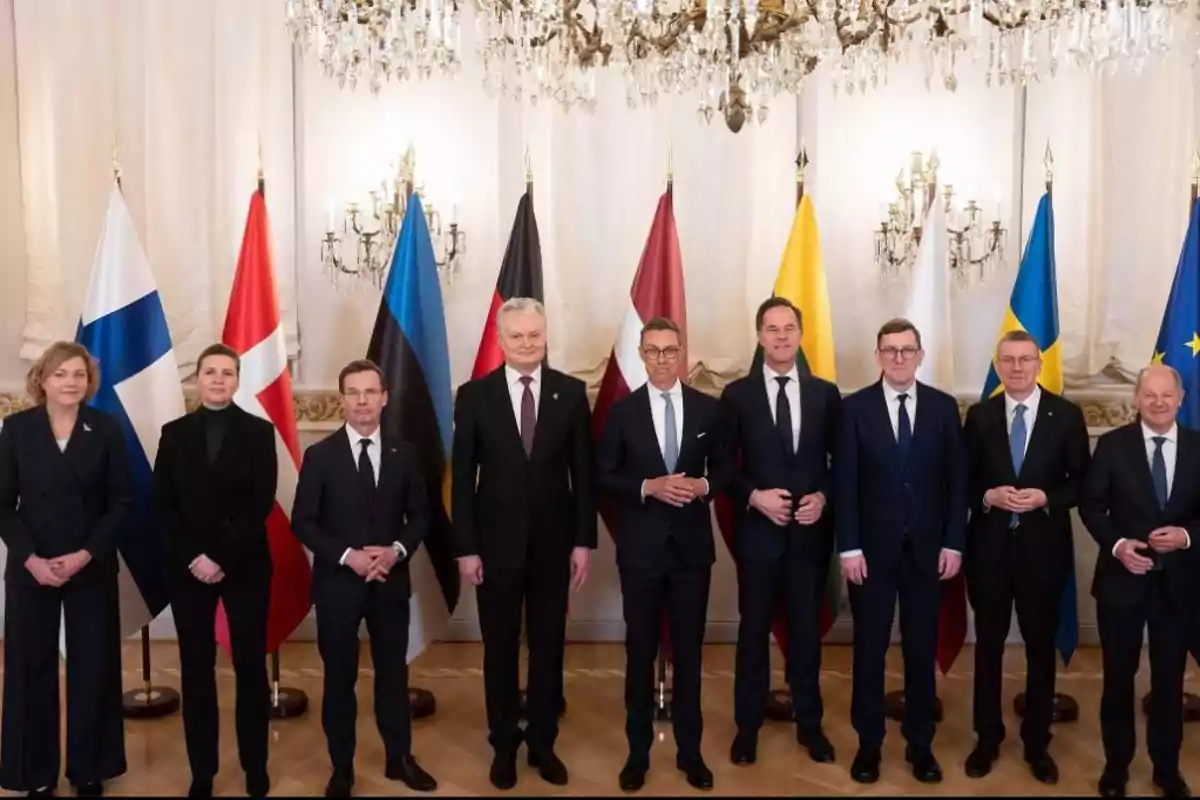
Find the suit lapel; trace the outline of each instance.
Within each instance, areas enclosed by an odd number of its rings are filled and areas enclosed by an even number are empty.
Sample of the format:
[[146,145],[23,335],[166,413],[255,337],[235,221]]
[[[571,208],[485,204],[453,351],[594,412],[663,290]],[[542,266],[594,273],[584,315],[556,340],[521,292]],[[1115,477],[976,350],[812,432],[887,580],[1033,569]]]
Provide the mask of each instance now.
[[[362,498],[368,505],[373,502],[374,498],[367,490],[359,475],[358,466],[358,447],[351,444],[349,425],[344,425],[337,435],[338,441],[334,441],[335,448],[342,454],[337,460],[342,466],[347,481],[353,484]],[[380,479],[377,483],[382,484],[383,468],[383,454],[381,453]]]
[[813,388],[813,382],[802,377],[799,381],[800,407],[800,429],[799,446],[797,450],[797,456],[802,452],[806,452],[806,446],[815,429],[814,422],[821,418],[818,406],[818,398]]
[[1188,492],[1183,488],[1188,476],[1196,474],[1195,470],[1200,469],[1200,456],[1197,452],[1194,437],[1184,436],[1185,430],[1181,425],[1177,430],[1176,455],[1176,461],[1174,475],[1168,500],[1168,509],[1178,501],[1187,498]]
[[497,410],[501,425],[507,432],[507,436],[517,451],[524,455],[524,447],[521,440],[519,428],[512,401],[507,379],[506,367],[502,365],[493,371],[489,377],[490,396],[489,401]]
[[699,431],[699,422],[695,396],[687,386],[681,384],[681,390],[683,417],[682,437],[679,446],[678,458],[675,471],[682,472],[696,442]]
[[547,368],[542,367],[540,394],[536,404],[536,417],[534,441],[531,455],[531,459],[537,455],[540,449],[539,443],[544,441],[561,404],[559,397],[559,384],[557,379],[558,375]]
[[[1140,424],[1136,423],[1129,428],[1127,448],[1129,463],[1139,484],[1142,488],[1147,507],[1157,513],[1160,511],[1156,492],[1154,486],[1150,463],[1147,457],[1146,445]],[[1176,478],[1180,475],[1179,470],[1179,445],[1177,444]]]
[[[647,452],[651,454],[651,460],[660,475],[667,475],[667,468],[653,420],[651,408],[650,387],[647,383],[633,393],[641,397],[631,397],[632,405],[634,412],[632,422],[634,426],[634,441],[646,443]],[[683,451],[681,442],[677,463],[682,462]],[[688,417],[685,398],[684,419],[686,426]]]
[[[1006,466],[1007,483],[1011,485],[1016,483],[1018,477],[1012,463],[1006,406],[1003,393],[987,401],[987,417],[989,428],[989,435],[997,452],[1005,454],[1003,461]],[[1026,460],[1028,455],[1027,446]],[[1024,459],[1022,464],[1024,468]]]
[[[766,428],[765,434],[773,443],[781,460],[788,458],[779,439],[775,425],[775,417],[771,409],[768,391],[775,391],[774,387],[768,388],[765,382],[765,368],[761,368],[751,373],[753,379],[748,386],[752,395],[753,419],[761,419]],[[803,433],[803,419],[801,428]]]
[[878,430],[877,435],[889,442],[889,447],[898,465],[901,461],[899,444],[896,431],[892,427],[887,397],[882,380],[881,381],[876,384],[872,393],[874,397],[873,406],[873,421]]
[[1050,427],[1054,424],[1054,400],[1048,391],[1042,390],[1037,413],[1032,429],[1029,433],[1023,458],[1021,473],[1024,473],[1033,459],[1040,455],[1046,441],[1051,435]]

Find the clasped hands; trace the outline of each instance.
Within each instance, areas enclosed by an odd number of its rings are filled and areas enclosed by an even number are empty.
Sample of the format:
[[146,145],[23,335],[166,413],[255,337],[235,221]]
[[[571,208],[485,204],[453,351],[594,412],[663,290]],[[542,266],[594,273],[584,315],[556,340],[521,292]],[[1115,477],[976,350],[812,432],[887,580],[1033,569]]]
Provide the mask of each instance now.
[[91,554],[86,550],[79,550],[72,553],[49,559],[42,558],[32,554],[25,560],[25,567],[40,585],[58,588],[63,586],[92,560]]
[[784,489],[753,490],[749,499],[750,505],[778,526],[786,526],[793,520],[802,525],[811,525],[818,521],[826,504],[826,498],[822,492],[811,493],[802,496],[794,511],[792,509],[792,494]]
[[1152,559],[1139,553],[1149,548],[1159,555],[1186,548],[1188,543],[1188,534],[1184,529],[1177,526],[1165,526],[1156,529],[1149,534],[1148,541],[1127,538],[1120,542],[1115,549],[1115,555],[1128,571],[1137,575],[1144,575],[1152,569],[1154,564]]
[[1044,491],[1034,488],[1020,489],[1010,486],[1000,486],[988,490],[983,497],[989,507],[1020,514],[1046,507],[1048,500]]
[[367,546],[360,549],[352,549],[345,558],[345,565],[350,568],[367,582],[384,582],[395,565],[399,561],[399,557],[394,548],[390,546]]
[[643,486],[644,495],[676,507],[681,507],[706,494],[707,484],[703,479],[691,478],[682,473],[677,473],[646,480]]

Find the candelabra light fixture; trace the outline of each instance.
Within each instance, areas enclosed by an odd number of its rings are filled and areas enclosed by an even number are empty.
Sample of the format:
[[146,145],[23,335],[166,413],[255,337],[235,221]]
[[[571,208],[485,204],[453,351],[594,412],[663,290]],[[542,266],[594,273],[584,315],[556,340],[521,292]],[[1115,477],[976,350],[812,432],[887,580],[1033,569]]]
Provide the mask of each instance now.
[[[887,204],[884,217],[874,235],[875,263],[882,279],[886,281],[907,279],[917,258],[927,215],[938,198],[937,172],[940,162],[935,150],[926,158],[922,152],[913,152],[908,169],[901,169],[896,178],[897,199]],[[945,185],[940,192],[946,219],[947,265],[959,286],[984,282],[1004,263],[1007,231],[1000,223],[999,199],[996,200],[995,216],[990,223],[984,221],[984,211],[975,200],[968,200],[962,208],[954,207],[954,186]]]
[[457,222],[457,205],[453,205],[448,225],[441,213],[426,197],[423,185],[414,184],[415,154],[410,146],[395,172],[395,178],[382,180],[378,187],[367,192],[369,199],[365,204],[355,201],[346,202],[339,225],[336,206],[330,201],[325,229],[320,244],[320,256],[323,269],[336,287],[371,285],[377,290],[383,289],[396,243],[414,194],[420,196],[440,280],[451,285],[460,273],[466,252],[466,233]]

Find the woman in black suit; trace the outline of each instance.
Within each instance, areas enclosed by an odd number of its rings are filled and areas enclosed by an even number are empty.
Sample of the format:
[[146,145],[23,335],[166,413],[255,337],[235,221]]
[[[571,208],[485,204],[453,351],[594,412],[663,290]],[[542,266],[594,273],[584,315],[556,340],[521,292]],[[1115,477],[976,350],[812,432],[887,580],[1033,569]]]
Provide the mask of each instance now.
[[67,777],[80,796],[102,796],[103,782],[126,772],[123,730],[117,543],[134,500],[123,435],[116,418],[85,405],[99,387],[99,371],[89,352],[79,344],[60,342],[50,346],[29,372],[26,389],[37,405],[7,418],[0,430],[0,536],[7,548],[3,707],[0,729],[0,787],[51,796],[59,780],[60,757],[58,668],[60,615],[65,619],[67,715]]
[[155,505],[166,540],[168,582],[180,654],[184,730],[192,778],[189,796],[211,797],[218,768],[218,708],[215,672],[214,624],[218,601],[224,604],[236,681],[236,733],[247,793],[252,797],[266,796],[270,786],[267,769],[270,701],[265,659],[272,565],[265,523],[275,503],[277,468],[274,427],[269,422],[244,411],[232,402],[239,381],[240,361],[237,352],[222,344],[215,344],[203,350],[196,365],[201,408],[163,426],[155,466]]

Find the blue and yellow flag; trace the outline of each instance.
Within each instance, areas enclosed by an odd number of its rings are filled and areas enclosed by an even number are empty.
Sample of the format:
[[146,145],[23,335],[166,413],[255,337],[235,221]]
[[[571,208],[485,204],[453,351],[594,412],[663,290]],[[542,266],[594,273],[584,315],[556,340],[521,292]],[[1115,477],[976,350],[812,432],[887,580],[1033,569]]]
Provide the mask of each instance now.
[[1169,365],[1179,372],[1185,394],[1183,403],[1178,412],[1178,423],[1191,428],[1200,425],[1200,319],[1200,201],[1194,201],[1187,230],[1154,352],[1152,362]]
[[[1000,337],[1013,330],[1024,330],[1033,336],[1042,352],[1042,366],[1039,382],[1046,391],[1061,394],[1064,386],[1057,301],[1053,210],[1050,194],[1045,193],[1040,201],[1000,332]],[[1068,665],[1078,644],[1078,619],[1076,577],[1073,564],[1067,583],[1060,600],[1060,618],[1055,645]],[[992,360],[982,396],[984,400],[1004,391]]]

